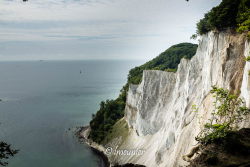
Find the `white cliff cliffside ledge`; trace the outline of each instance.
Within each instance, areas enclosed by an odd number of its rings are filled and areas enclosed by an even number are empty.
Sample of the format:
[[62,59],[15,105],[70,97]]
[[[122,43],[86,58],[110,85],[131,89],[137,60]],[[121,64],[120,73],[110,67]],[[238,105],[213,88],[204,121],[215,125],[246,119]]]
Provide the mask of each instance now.
[[[200,131],[204,123],[209,119],[213,106],[214,99],[210,94],[211,86],[216,85],[231,90],[235,93],[241,93],[242,98],[245,100],[248,107],[250,106],[250,80],[248,74],[250,67],[250,62],[245,62],[244,57],[249,56],[249,43],[244,35],[236,34],[225,32],[219,33],[212,32],[202,37],[196,55],[190,60],[182,59],[179,65],[176,73],[160,71],[144,71],[143,75],[143,79],[140,85],[131,85],[128,93],[125,111],[125,119],[129,126],[128,135],[117,143],[117,149],[143,149],[145,152],[141,155],[108,155],[112,164],[124,164],[128,163],[141,164],[149,167],[162,166],[167,167],[184,166],[188,163],[182,160],[182,156],[188,153],[197,143],[194,138]],[[192,104],[199,106],[199,112],[192,112]],[[249,127],[249,123],[247,122],[241,126]],[[118,140],[114,139],[111,143]]]

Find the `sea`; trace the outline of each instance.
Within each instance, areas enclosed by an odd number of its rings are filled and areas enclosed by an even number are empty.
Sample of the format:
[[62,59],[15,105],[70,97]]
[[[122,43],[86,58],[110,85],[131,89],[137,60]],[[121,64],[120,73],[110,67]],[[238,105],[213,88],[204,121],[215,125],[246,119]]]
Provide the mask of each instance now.
[[88,124],[93,114],[98,110],[100,102],[107,99],[113,99],[117,97],[121,88],[126,82],[128,70],[143,63],[142,61],[122,60],[80,60],[78,61],[11,61],[0,62],[0,141],[4,141],[11,144],[11,147],[19,150],[18,154],[8,160],[9,164],[8,167],[99,167],[103,165],[102,159],[99,157],[85,144],[80,143],[74,133],[74,129]]

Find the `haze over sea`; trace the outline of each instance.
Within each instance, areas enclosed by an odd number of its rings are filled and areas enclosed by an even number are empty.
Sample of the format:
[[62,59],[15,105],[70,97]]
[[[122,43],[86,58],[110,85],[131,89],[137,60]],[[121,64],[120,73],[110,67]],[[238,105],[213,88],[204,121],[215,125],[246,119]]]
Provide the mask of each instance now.
[[91,119],[91,115],[97,111],[101,100],[112,99],[118,96],[120,90],[125,83],[129,69],[141,64],[143,61],[113,61],[90,60],[86,61],[30,61],[8,62],[0,62],[0,99],[3,99],[0,103],[0,139],[12,144],[14,148],[20,149],[20,151],[10,162],[9,167],[95,167],[100,166],[101,160],[85,145],[79,143],[76,137],[74,137],[72,128],[80,126],[87,125]]

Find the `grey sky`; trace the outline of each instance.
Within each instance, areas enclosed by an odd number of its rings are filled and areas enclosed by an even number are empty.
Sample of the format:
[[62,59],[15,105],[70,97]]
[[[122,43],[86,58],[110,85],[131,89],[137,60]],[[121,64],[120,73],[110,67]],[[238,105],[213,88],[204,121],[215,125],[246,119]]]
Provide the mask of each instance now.
[[141,59],[148,60],[153,58],[170,46],[182,42],[190,42],[190,37],[195,31],[196,22],[203,16],[203,14],[218,4],[222,0],[191,0],[187,2],[184,0],[30,0],[24,4],[21,0],[0,0],[0,60],[23,60],[56,59]]

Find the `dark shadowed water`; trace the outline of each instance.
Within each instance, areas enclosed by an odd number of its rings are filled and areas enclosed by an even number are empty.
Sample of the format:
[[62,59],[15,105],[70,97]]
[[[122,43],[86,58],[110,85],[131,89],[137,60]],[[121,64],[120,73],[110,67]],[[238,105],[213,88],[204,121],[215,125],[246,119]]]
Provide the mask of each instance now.
[[20,152],[13,158],[10,161],[9,167],[95,167],[99,166],[101,160],[85,145],[79,143],[73,134],[72,128],[88,124],[91,118],[91,115],[97,111],[100,101],[110,98],[117,97],[122,86],[126,81],[127,74],[129,69],[142,63],[137,61],[40,61],[34,62],[0,62],[0,99],[3,99],[0,103],[0,139],[12,143],[14,147],[20,149]]

